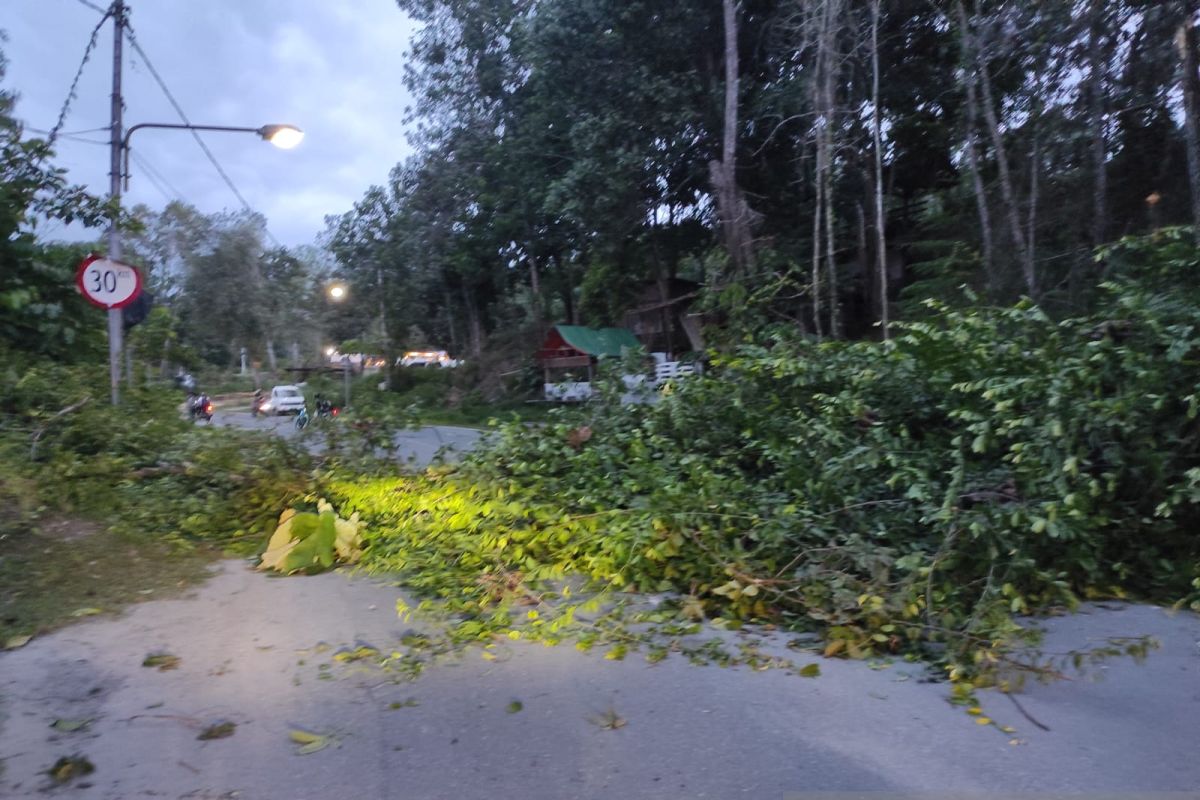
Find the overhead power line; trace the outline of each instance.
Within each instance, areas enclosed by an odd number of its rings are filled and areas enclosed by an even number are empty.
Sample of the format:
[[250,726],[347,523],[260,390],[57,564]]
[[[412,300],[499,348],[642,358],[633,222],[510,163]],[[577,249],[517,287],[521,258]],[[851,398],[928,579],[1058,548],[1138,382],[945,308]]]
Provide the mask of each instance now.
[[171,184],[160,171],[156,169],[150,161],[136,152],[131,152],[131,157],[138,165],[158,191],[170,202],[178,200],[182,202],[182,193]]
[[81,4],[96,12],[103,14],[108,14],[112,12],[103,8],[87,0],[76,0]]
[[[124,27],[126,37],[133,48],[141,58],[147,69],[185,125],[192,125],[190,120],[168,87],[139,43],[127,18]],[[234,183],[197,131],[191,130],[190,132],[210,162],[228,187],[240,202],[246,211],[256,213]],[[282,246],[274,235],[264,225],[264,232],[276,247]]]
[[97,43],[99,33],[102,26],[111,16],[111,12],[105,10],[102,17],[93,29],[81,60],[60,110],[56,123],[49,132],[47,142],[50,147],[54,145],[65,122],[72,103],[75,98],[79,81],[83,71]]

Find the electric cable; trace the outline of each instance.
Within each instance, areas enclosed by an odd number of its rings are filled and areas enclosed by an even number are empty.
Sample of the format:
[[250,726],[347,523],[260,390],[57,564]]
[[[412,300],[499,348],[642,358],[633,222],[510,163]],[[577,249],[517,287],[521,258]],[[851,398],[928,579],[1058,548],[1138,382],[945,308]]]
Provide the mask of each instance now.
[[99,6],[92,3],[87,0],[76,0],[81,4],[98,13],[105,14],[111,13],[111,9],[107,11]]
[[[139,43],[131,26],[126,19],[125,35],[131,45],[141,58],[147,69],[185,125],[193,125]],[[241,203],[244,209],[252,214],[256,212],[241,193],[197,131],[190,130],[192,135],[227,186]],[[281,247],[280,243],[264,224],[264,233],[276,247]]]
[[79,81],[85,67],[92,53],[96,46],[100,29],[111,16],[111,11],[106,11],[92,30],[88,43],[70,86],[68,93],[61,107],[56,123],[51,129],[47,140],[48,148],[52,148],[60,133],[61,129],[65,122],[72,103],[75,98]]

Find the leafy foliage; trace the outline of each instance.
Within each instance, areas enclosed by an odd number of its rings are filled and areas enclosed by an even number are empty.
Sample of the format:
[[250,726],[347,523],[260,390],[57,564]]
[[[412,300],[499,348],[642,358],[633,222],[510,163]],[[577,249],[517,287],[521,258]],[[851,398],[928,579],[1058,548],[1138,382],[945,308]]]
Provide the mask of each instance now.
[[317,513],[297,512],[292,508],[284,511],[261,559],[259,570],[273,569],[284,574],[300,572],[315,572],[330,568],[335,562],[354,563],[361,557],[361,538],[357,515],[347,520],[338,517],[327,502],[319,500]]
[[1158,241],[1128,240],[1106,255],[1112,264],[1136,263],[1138,275],[1112,275],[1097,315],[1055,321],[1033,304],[955,309],[931,300],[929,319],[902,325],[892,343],[815,343],[779,334],[768,346],[745,346],[718,359],[708,376],[680,381],[653,406],[598,405],[560,412],[544,427],[505,425],[465,468],[412,478],[334,477],[323,487],[340,507],[360,512],[368,523],[366,565],[400,571],[427,602],[460,614],[456,634],[471,639],[503,631],[555,640],[567,633],[596,636],[594,611],[611,591],[670,592],[684,617],[715,617],[732,624],[753,619],[824,632],[827,656],[914,652],[940,656],[956,677],[1010,681],[1019,672],[1053,673],[1058,667],[1018,654],[1036,635],[1018,615],[1104,595],[1181,598],[1200,574],[1200,550],[1193,535],[1200,489],[1198,409],[1200,318],[1192,278],[1200,263],[1184,235],[1167,232]]
[[[107,396],[107,376],[103,368],[45,364],[0,384],[0,410],[5,424],[0,432],[7,468],[34,489],[34,501],[55,510],[100,520],[120,531],[160,537],[179,544],[203,542],[245,550],[261,547],[259,535],[272,530],[280,510],[309,492],[310,457],[275,436],[189,425],[178,412],[183,396],[161,388],[132,390],[121,407],[114,408],[101,400]],[[75,410],[59,417],[59,411],[88,399]],[[31,455],[30,443],[36,434],[37,443]]]

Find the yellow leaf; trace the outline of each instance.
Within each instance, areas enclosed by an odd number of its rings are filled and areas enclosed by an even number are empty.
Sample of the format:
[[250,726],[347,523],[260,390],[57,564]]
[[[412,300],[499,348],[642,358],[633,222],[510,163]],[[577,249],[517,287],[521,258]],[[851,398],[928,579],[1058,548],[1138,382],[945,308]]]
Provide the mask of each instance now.
[[319,741],[308,744],[301,747],[296,750],[296,754],[303,755],[310,754],[321,750],[325,748],[330,744],[330,740],[326,737]]
[[841,652],[846,646],[845,640],[839,640],[841,639],[830,642],[824,650],[824,655],[827,657],[831,657]]
[[974,706],[967,709],[967,713],[973,715],[979,715],[982,713],[982,709],[978,706]]
[[289,732],[289,738],[294,742],[300,744],[311,744],[327,738],[321,735],[299,729],[291,729]]
[[980,725],[986,725],[991,724],[992,720],[985,716],[980,716],[975,719],[976,723]]

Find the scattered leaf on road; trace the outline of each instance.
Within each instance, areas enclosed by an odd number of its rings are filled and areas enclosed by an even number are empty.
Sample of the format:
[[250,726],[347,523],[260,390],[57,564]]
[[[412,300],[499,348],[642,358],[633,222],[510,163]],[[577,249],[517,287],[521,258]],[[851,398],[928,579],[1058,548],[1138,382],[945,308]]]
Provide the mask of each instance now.
[[229,721],[223,721],[207,726],[197,737],[198,740],[210,740],[231,737],[236,729],[236,723]]
[[344,663],[379,657],[380,653],[377,649],[368,645],[360,645],[352,650],[348,649],[339,650],[332,658],[336,661]]
[[56,783],[65,783],[77,777],[89,774],[95,771],[94,765],[85,757],[78,755],[74,755],[67,757],[62,757],[46,772]]
[[90,607],[86,607],[75,610],[71,615],[73,617],[84,617],[102,614],[103,610],[99,608]]
[[798,673],[801,677],[810,678],[814,678],[820,676],[820,668],[818,663],[811,663],[800,669]]
[[520,712],[523,708],[523,703],[518,700],[513,700],[507,705],[506,710],[508,713],[513,714]]
[[4,643],[4,649],[9,650],[17,649],[23,647],[31,641],[33,637],[30,635],[20,635],[8,638]]
[[625,719],[618,715],[614,708],[610,708],[602,714],[594,717],[591,721],[603,729],[610,730],[615,730],[625,726],[627,722]]
[[414,698],[409,698],[404,701],[395,701],[389,704],[388,708],[391,710],[398,710],[407,707],[415,707],[419,705],[419,702]]
[[56,719],[49,727],[61,732],[72,732],[80,730],[87,727],[92,721],[91,719],[78,720]]
[[142,664],[143,667],[158,668],[159,672],[174,669],[180,664],[181,660],[179,657],[168,653],[163,652],[161,653],[154,653],[147,655]]
[[302,745],[294,752],[299,755],[305,755],[317,752],[324,749],[334,742],[333,735],[322,735],[299,729],[291,729],[288,736],[294,743]]

